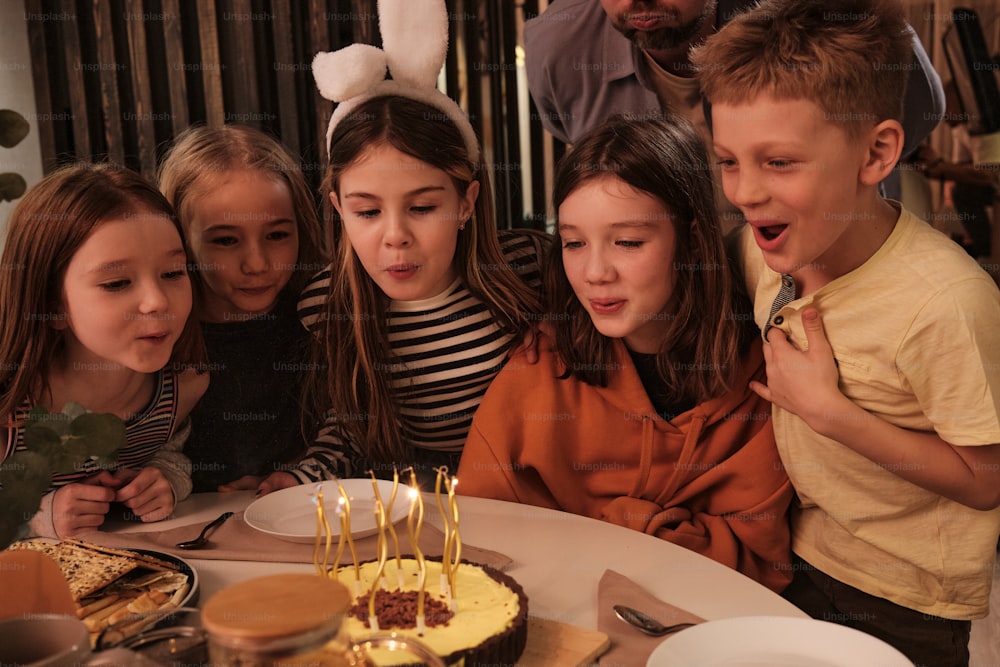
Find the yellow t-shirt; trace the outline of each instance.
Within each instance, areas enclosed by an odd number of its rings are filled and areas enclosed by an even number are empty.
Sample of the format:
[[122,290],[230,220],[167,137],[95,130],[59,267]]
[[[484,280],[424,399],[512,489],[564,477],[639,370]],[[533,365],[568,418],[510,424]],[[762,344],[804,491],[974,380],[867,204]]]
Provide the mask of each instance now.
[[[801,350],[807,347],[800,312],[813,305],[822,313],[825,330],[839,365],[841,391],[866,411],[902,428],[932,432],[956,447],[1000,443],[1000,292],[989,276],[957,245],[904,209],[890,237],[866,263],[804,298],[794,300],[776,313],[777,324]],[[950,619],[975,619],[987,615],[1000,521],[1000,509],[979,512],[914,485],[841,444],[817,434],[796,416],[775,406],[773,410],[775,436],[782,460],[800,499],[793,511],[793,550],[805,560],[840,581],[909,608]],[[739,251],[758,323],[763,330],[782,277],[767,267],[748,227],[740,231]]]

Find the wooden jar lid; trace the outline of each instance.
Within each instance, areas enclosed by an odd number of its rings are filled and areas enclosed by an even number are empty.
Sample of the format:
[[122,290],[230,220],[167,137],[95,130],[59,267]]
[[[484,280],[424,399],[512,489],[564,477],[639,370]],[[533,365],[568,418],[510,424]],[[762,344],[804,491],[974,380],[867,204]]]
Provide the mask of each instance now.
[[328,630],[335,632],[352,603],[348,588],[336,581],[311,574],[280,574],[252,579],[226,588],[209,599],[202,609],[201,617],[204,627],[214,638],[265,642]]

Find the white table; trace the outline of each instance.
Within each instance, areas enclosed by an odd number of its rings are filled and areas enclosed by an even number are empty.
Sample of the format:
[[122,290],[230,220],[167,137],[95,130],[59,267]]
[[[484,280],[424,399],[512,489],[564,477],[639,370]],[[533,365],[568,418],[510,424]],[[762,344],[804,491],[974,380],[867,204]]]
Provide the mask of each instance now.
[[[663,600],[710,620],[735,616],[764,615],[807,617],[803,612],[773,592],[740,573],[682,547],[630,529],[572,514],[507,502],[460,496],[462,543],[501,552],[515,561],[507,572],[523,586],[528,596],[532,615],[590,629],[597,629],[597,584],[605,569],[613,569],[627,576]],[[186,557],[200,574],[202,603],[220,589],[253,577],[285,572],[314,572],[313,564],[210,560],[196,558],[197,551]],[[174,519],[154,524],[111,524],[105,529],[116,532],[158,531],[200,521],[208,522],[226,510],[242,511],[254,500],[252,491],[226,494],[211,493],[195,494],[177,505]],[[441,528],[440,518],[434,510],[426,512],[426,520]]]

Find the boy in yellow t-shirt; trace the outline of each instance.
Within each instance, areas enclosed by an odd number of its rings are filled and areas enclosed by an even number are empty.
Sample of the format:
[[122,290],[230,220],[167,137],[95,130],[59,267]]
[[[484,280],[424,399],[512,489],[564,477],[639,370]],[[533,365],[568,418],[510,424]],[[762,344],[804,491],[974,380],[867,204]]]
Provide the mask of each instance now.
[[713,35],[693,56],[711,111],[714,147],[721,166],[724,192],[747,218],[735,241],[758,321],[766,339],[767,384],[751,383],[755,391],[771,401],[778,450],[798,496],[792,515],[792,547],[797,557],[795,579],[784,595],[815,617],[856,627],[890,642],[919,665],[967,665],[970,619],[986,616],[1000,520],[1000,295],[988,275],[956,244],[879,193],[878,186],[898,161],[904,135],[899,122],[913,39],[900,5],[893,0],[766,0]]

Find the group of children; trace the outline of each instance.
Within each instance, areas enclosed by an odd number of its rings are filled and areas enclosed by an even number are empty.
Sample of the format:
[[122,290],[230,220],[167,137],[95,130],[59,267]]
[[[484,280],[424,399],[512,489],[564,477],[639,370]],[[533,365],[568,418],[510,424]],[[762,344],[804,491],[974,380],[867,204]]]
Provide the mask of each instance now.
[[970,620],[986,615],[1000,519],[1000,291],[958,246],[879,194],[879,184],[898,161],[903,140],[900,115],[911,43],[901,8],[891,0],[859,0],[832,15],[827,1],[766,2],[734,19],[693,54],[707,101],[724,192],[748,222],[724,245],[704,143],[682,119],[611,119],[579,140],[558,165],[555,181],[556,233],[498,232],[487,172],[467,119],[425,91],[367,96],[331,124],[328,171],[321,189],[331,208],[326,240],[300,168],[281,145],[258,131],[237,127],[191,129],[178,139],[160,166],[158,190],[124,168],[77,166],[57,170],[27,193],[11,216],[0,284],[0,409],[7,417],[5,452],[23,446],[21,424],[33,405],[58,410],[70,400],[125,419],[129,438],[115,471],[89,469],[58,477],[31,527],[40,534],[67,536],[98,527],[114,501],[148,522],[167,516],[191,490],[273,490],[314,480],[447,465],[461,477],[461,492],[563,509],[642,530],[708,555],[782,593],[814,617],[851,624],[886,640],[919,664],[967,664]]

